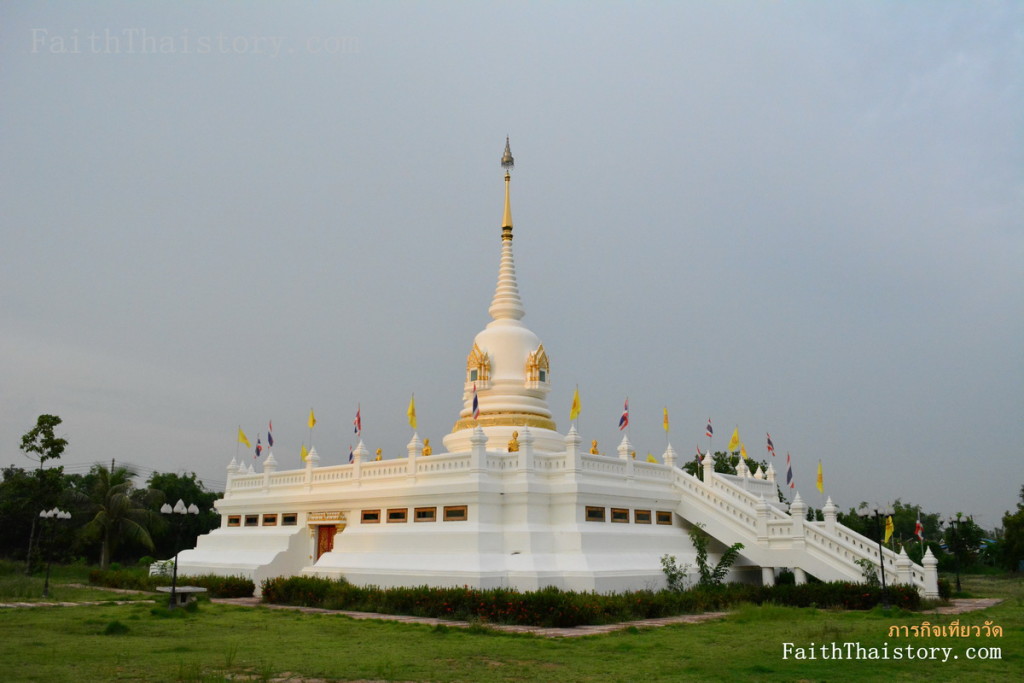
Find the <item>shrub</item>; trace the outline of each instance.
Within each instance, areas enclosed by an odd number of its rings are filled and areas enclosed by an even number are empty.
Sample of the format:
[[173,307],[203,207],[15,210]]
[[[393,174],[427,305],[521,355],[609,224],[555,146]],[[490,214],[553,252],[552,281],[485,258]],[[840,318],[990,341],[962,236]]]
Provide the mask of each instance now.
[[250,579],[239,576],[200,575],[187,577],[188,584],[207,588],[209,597],[220,598],[226,598],[249,597],[253,595],[255,588],[254,582]]
[[662,569],[665,575],[668,590],[676,592],[682,592],[686,587],[686,580],[689,568],[689,565],[678,566],[676,557],[671,555],[666,554],[660,558]]
[[[770,587],[742,584],[715,586],[697,586],[685,591],[641,591],[630,593],[602,594],[567,591],[552,587],[525,593],[513,589],[433,588],[425,586],[384,589],[374,586],[354,586],[347,581],[301,576],[265,580],[262,585],[264,602],[392,614],[403,614],[488,623],[559,627],[611,623],[683,614],[722,610],[741,603],[785,605],[803,607],[870,609],[881,601],[881,589],[860,584],[842,583],[811,583]],[[920,597],[912,586],[896,586],[888,589],[889,601],[896,607],[912,611],[920,607]]]
[[104,635],[121,635],[125,634],[129,631],[129,627],[116,620],[108,623],[103,632]]
[[[169,585],[170,577],[157,575],[149,576],[145,568],[138,567],[130,569],[112,570],[95,569],[89,572],[89,580],[91,584],[105,587],[154,592],[159,587]],[[179,577],[178,585],[193,585],[207,588],[209,597],[223,598],[240,597],[247,597],[253,594],[255,586],[252,580],[236,576],[198,575],[200,576]]]

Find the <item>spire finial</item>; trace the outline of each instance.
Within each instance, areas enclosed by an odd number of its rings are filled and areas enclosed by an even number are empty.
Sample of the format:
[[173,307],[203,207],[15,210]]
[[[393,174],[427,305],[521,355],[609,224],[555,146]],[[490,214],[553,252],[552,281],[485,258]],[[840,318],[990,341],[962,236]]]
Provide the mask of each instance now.
[[512,221],[510,201],[510,172],[514,165],[514,160],[511,154],[509,139],[507,136],[506,141],[505,150],[501,160],[502,167],[506,170],[505,179],[505,201],[502,225],[503,231],[503,240],[511,240]]
[[507,135],[505,148],[501,163],[507,174],[514,166],[514,160],[511,154],[510,149],[509,137]]

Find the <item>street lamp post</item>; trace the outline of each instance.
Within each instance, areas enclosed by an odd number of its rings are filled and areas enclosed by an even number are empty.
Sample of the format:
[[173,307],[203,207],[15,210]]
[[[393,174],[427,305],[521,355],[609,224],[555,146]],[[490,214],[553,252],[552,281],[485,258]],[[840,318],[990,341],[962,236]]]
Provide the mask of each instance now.
[[949,529],[948,534],[951,538],[947,545],[953,552],[954,558],[957,594],[962,592],[960,573],[960,527],[963,522],[960,512],[955,516],[950,516],[945,522]]
[[186,514],[198,515],[199,511],[198,507],[193,503],[186,507],[182,499],[179,499],[173,508],[167,502],[161,507],[160,512],[167,515],[176,514],[181,515],[182,519],[175,520],[173,517],[172,522],[175,526],[175,542],[174,547],[175,551],[173,568],[171,592],[169,602],[169,609],[174,609],[176,606],[176,586],[178,555],[180,543],[181,525]]
[[72,515],[68,512],[54,507],[53,509],[41,511],[38,516],[44,520],[44,524],[47,528],[47,561],[43,592],[42,597],[49,597],[49,581],[52,558],[52,523],[45,521],[55,519],[59,520],[70,519]]
[[884,522],[887,517],[891,516],[894,512],[891,507],[881,507],[877,506],[869,508],[862,508],[857,511],[858,515],[866,519],[873,518],[875,522],[875,526],[878,537],[879,556],[883,606],[889,608],[889,603],[886,582],[886,574],[884,564],[883,541],[883,534]]

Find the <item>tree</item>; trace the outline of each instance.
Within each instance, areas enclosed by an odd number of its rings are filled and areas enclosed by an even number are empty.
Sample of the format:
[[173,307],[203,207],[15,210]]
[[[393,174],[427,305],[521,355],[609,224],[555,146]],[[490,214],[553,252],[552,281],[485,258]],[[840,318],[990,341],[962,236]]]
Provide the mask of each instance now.
[[[738,466],[742,456],[737,453],[728,453],[719,451],[712,454],[714,465],[714,471],[719,473],[736,475]],[[684,463],[681,468],[688,473],[699,478],[702,476],[702,466],[697,463],[695,458]],[[764,460],[758,462],[751,457],[747,461],[747,466],[753,473],[758,466],[762,472],[766,472],[768,467],[768,462]]]
[[703,524],[697,523],[688,532],[691,540],[696,550],[696,560],[699,577],[698,586],[709,587],[718,586],[722,584],[731,567],[739,557],[739,553],[745,546],[741,543],[735,543],[727,548],[722,554],[720,560],[713,568],[708,561],[708,548],[711,538],[705,530]]
[[[918,539],[915,532],[917,520],[921,520],[925,541],[938,539],[941,534],[939,514],[923,512],[921,506],[903,502],[898,498],[892,505],[894,530],[890,544],[895,551],[901,546],[905,547],[911,560],[919,564],[922,560],[926,544]],[[843,525],[873,540],[878,541],[878,533],[874,521],[868,518],[862,518],[856,511],[869,506],[866,502],[862,502],[855,508],[850,508],[848,513],[838,513],[837,520]]]
[[971,517],[958,512],[955,517],[957,522],[947,524],[945,531],[945,536],[947,547],[959,564],[959,569],[964,570],[974,566],[977,561],[979,553],[985,533],[983,529],[975,523]]
[[33,525],[37,520],[39,512],[54,506],[46,504],[49,496],[40,496],[40,479],[36,473],[12,465],[3,469],[0,484],[0,520],[4,520],[0,527],[0,556],[26,560],[26,552],[33,536]]
[[[219,527],[220,517],[213,508],[213,503],[222,496],[215,492],[207,491],[195,473],[183,474],[154,472],[150,477],[147,483],[150,489],[159,494],[152,496],[150,508],[154,513],[158,512],[160,506],[165,502],[173,506],[179,499],[184,501],[186,505],[195,503],[200,511],[200,515],[184,515],[182,519],[175,520],[180,526],[179,530],[181,547],[186,548],[194,547],[197,537]],[[152,534],[157,557],[170,557],[181,548],[176,547],[176,534],[171,532],[168,524],[162,524],[157,532]]]
[[49,460],[59,459],[68,445],[68,440],[55,436],[55,430],[62,422],[60,417],[47,414],[38,416],[36,425],[22,436],[20,448],[28,457],[38,460],[39,466],[36,472],[36,489],[29,503],[31,517],[28,550],[26,560],[26,571],[31,573],[34,557],[33,550],[35,539],[36,524],[38,512],[48,508],[54,504],[60,495],[63,471],[61,467],[46,470],[45,463]]
[[86,540],[100,543],[100,564],[103,569],[108,568],[113,554],[121,542],[126,541],[139,543],[148,549],[154,548],[149,529],[158,519],[158,515],[148,508],[154,493],[148,488],[137,492],[132,482],[135,472],[126,467],[117,467],[112,470],[96,464],[89,473],[93,480],[87,491],[75,491],[74,499],[91,518],[81,529]]
[[37,458],[41,469],[47,460],[60,458],[69,443],[66,439],[55,436],[54,429],[62,423],[62,419],[58,416],[43,414],[38,417],[36,426],[23,435],[20,448],[28,457]]
[[1003,529],[1002,550],[1002,564],[1011,571],[1022,571],[1024,560],[1024,485],[1020,492],[1020,500],[1017,504],[1017,510],[1013,513],[1007,511],[1002,518]]

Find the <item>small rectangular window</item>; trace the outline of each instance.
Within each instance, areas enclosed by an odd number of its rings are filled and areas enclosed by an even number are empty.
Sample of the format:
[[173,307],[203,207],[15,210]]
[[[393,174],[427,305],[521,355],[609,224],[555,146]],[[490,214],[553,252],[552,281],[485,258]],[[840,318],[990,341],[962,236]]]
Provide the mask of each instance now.
[[407,522],[407,511],[406,507],[401,509],[389,509],[387,512],[387,523],[403,523]]
[[425,507],[423,508],[415,508],[415,522],[432,522],[436,521],[436,507]]
[[297,526],[297,513],[282,513],[282,526]]
[[264,514],[263,519],[262,526],[277,526],[277,514]]
[[586,521],[595,522],[605,522],[605,508],[602,507],[586,506]]
[[467,506],[446,506],[444,509],[444,521],[466,521],[468,518]]
[[365,524],[374,524],[380,522],[380,511],[378,508],[373,510],[363,510],[361,516],[361,521]]
[[478,370],[475,369],[470,371],[470,381],[474,382],[477,381],[478,377]]
[[650,510],[634,510],[634,523],[639,524],[651,524],[652,519]]
[[672,525],[673,521],[672,516],[672,512],[668,511],[657,511],[656,516],[656,520],[657,524],[662,525]]
[[250,515],[245,515],[245,521],[244,523],[246,527],[253,527],[258,526],[259,522],[259,515],[255,514]]
[[629,513],[628,509],[612,508],[611,511],[611,522],[616,523],[629,523]]
[[542,369],[540,370],[539,371],[539,379],[542,383],[546,381],[546,371]]
[[241,515],[230,515],[227,519],[227,527],[239,527],[241,524]]

